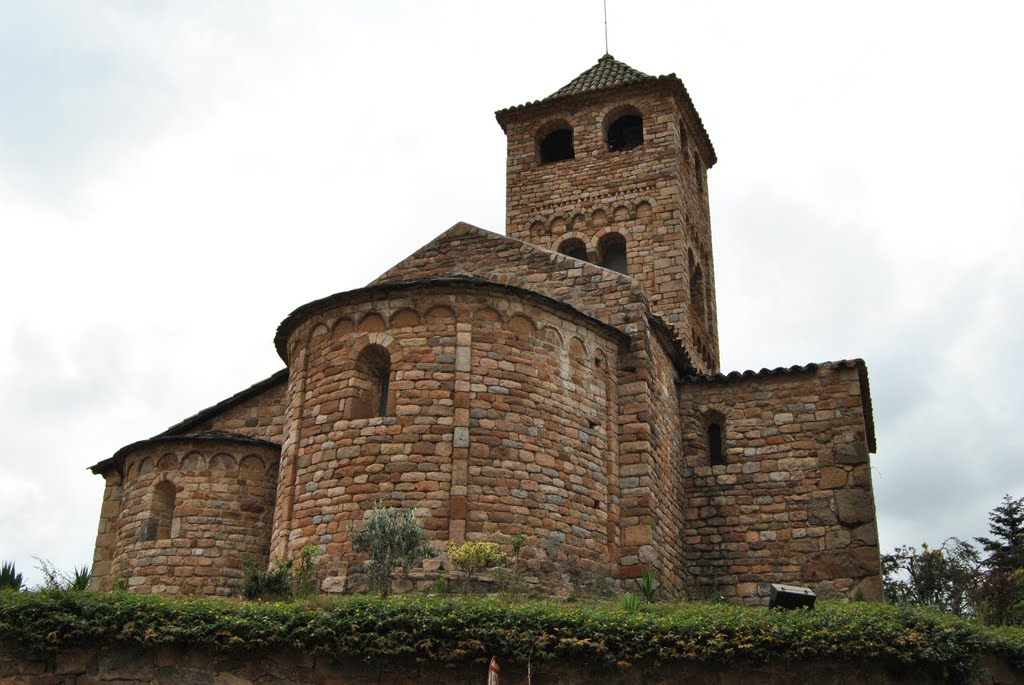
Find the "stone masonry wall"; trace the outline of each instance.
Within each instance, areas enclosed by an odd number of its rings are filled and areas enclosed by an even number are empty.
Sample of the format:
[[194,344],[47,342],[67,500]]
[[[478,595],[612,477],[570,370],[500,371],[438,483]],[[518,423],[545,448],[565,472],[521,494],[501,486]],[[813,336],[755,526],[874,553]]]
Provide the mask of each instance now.
[[[485,683],[487,676],[487,664],[448,665],[399,659],[367,661],[306,654],[292,650],[217,650],[163,646],[140,648],[98,644],[85,648],[65,648],[50,654],[28,654],[14,645],[0,644],[0,682],[10,685],[95,685],[100,682],[121,685],[274,685],[300,683],[311,685],[460,685]],[[835,660],[760,664],[637,664],[627,669],[578,663],[532,664],[529,674],[525,665],[501,661],[501,682],[505,685],[588,685],[595,683],[634,685],[661,683],[703,683],[721,685],[816,683],[834,685],[885,685],[903,683],[927,685],[949,682],[941,673],[927,673],[882,660],[866,663]],[[1020,682],[1020,674],[1005,657],[981,656],[982,672],[978,674],[977,685],[1009,685]]]
[[[867,599],[881,600],[881,574],[869,460],[862,362],[839,362],[788,370],[684,381],[680,390],[685,456],[684,551],[697,595],[738,599],[748,604],[766,603],[769,582],[812,586],[820,597],[854,597],[859,589]],[[723,421],[726,464],[711,466],[708,461],[707,424],[716,415]]]
[[[615,376],[619,335],[599,323],[514,290],[489,285],[433,284],[380,293],[364,291],[310,316],[289,334],[290,406],[278,490],[280,503],[275,521],[275,553],[293,554],[307,543],[320,545],[327,555],[318,565],[327,591],[349,590],[361,564],[350,551],[349,526],[358,530],[374,502],[413,509],[437,550],[448,540],[481,539],[503,542],[516,533],[526,533],[535,555],[528,561],[531,581],[565,592],[581,574],[614,578],[616,573],[609,550],[609,514],[617,505],[607,474],[612,455],[608,433],[618,429],[609,411],[609,379]],[[353,360],[368,343],[385,347],[390,355],[392,397],[388,416],[353,419],[348,409],[358,393],[353,387]],[[425,565],[428,574],[438,570],[438,559]]]
[[[612,232],[625,237],[629,275],[642,282],[650,295],[653,311],[677,327],[704,372],[716,372],[719,366],[717,321],[706,169],[693,134],[699,125],[693,112],[683,105],[670,81],[568,98],[499,115],[507,136],[506,230],[509,235],[556,252],[566,240],[579,239],[587,249],[588,261],[600,263],[603,240]],[[643,116],[643,144],[629,151],[608,151],[604,132],[616,117],[637,111]],[[541,165],[539,154],[540,138],[558,125],[572,127],[575,158]],[[699,268],[704,307],[695,307],[691,300],[690,277]]]
[[[242,576],[242,560],[249,557],[266,564],[268,551],[278,457],[278,446],[254,440],[206,439],[198,435],[178,438],[162,438],[140,443],[123,456],[124,472],[122,484],[115,470],[107,473],[109,497],[103,506],[118,511],[112,518],[101,517],[100,537],[114,537],[113,547],[97,543],[98,563],[94,568],[93,589],[109,590],[116,579],[124,576],[131,591],[167,594],[234,595]],[[151,539],[158,501],[157,486],[166,482],[172,484],[175,492],[170,530],[160,539]]]

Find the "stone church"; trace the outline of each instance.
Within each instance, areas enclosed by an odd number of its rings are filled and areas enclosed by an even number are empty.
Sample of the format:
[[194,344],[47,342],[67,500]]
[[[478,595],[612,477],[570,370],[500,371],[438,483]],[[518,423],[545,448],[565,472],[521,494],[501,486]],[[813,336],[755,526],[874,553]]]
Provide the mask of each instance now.
[[93,586],[105,590],[121,577],[135,593],[231,595],[240,587],[243,559],[287,559],[309,543],[321,548],[317,579],[325,592],[359,591],[363,558],[353,552],[350,537],[376,502],[413,510],[438,554],[410,574],[421,589],[448,571],[442,550],[447,540],[489,540],[507,546],[512,535],[527,535],[527,581],[544,593],[565,594],[585,586],[626,590],[649,568],[666,594],[765,604],[770,582],[810,586],[822,597],[881,597],[880,564],[869,459],[875,440],[866,366],[861,359],[721,373],[707,171],[718,161],[707,132],[682,81],[674,75],[651,77],[607,56],[547,98],[497,111],[497,121],[508,140],[505,236],[459,222],[366,286],[302,305],[282,320],[273,342],[287,368],[150,438],[130,444],[90,468],[106,482],[94,557]]

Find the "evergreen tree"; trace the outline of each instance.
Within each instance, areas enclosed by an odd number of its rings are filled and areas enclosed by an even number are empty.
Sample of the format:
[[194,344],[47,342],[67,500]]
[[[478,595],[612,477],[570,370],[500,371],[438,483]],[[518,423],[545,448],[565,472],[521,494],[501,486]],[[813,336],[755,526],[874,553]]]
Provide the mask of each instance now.
[[976,541],[981,544],[988,556],[985,560],[986,566],[995,571],[1009,572],[1015,569],[1024,568],[1024,497],[1014,500],[1009,495],[1005,495],[1002,503],[989,513],[991,537],[976,537]]

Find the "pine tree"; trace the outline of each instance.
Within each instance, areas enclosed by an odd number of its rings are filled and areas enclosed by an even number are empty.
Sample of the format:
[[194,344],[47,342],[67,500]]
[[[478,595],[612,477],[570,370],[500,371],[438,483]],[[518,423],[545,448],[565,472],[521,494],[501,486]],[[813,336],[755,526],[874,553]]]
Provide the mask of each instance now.
[[1002,503],[989,513],[991,537],[979,537],[975,538],[989,555],[985,560],[986,566],[993,570],[1007,572],[1024,567],[1024,497],[1014,500],[1009,495],[1005,495]]

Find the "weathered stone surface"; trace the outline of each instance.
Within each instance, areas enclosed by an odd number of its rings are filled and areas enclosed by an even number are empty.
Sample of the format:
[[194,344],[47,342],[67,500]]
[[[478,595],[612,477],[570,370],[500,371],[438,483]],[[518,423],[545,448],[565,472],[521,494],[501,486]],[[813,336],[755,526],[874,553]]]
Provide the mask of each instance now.
[[862,523],[875,520],[874,502],[872,492],[865,490],[849,489],[836,493],[835,497],[838,516],[841,522],[848,524]]

